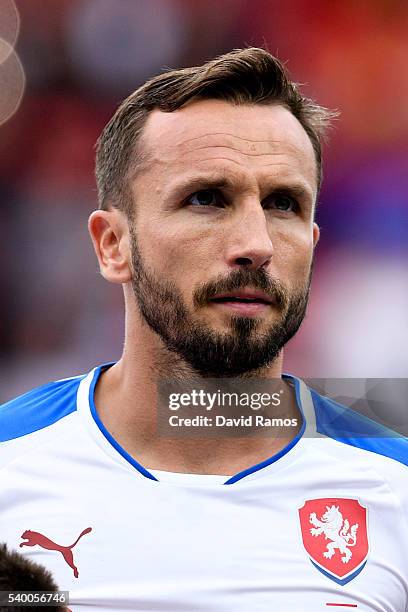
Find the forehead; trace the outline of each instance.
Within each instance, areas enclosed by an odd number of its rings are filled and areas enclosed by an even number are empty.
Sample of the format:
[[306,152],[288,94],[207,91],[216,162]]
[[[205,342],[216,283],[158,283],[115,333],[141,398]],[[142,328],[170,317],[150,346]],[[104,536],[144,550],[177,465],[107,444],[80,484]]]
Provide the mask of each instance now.
[[281,178],[285,176],[302,180],[310,185],[311,190],[315,193],[317,186],[317,172],[315,154],[309,137],[297,119],[283,106],[276,104],[234,105],[228,102],[217,100],[199,100],[169,114],[155,109],[147,119],[141,139],[141,148],[146,157],[146,168],[159,170],[166,174],[172,171],[187,172],[195,168],[227,166],[233,170],[250,170],[269,173],[279,173]]

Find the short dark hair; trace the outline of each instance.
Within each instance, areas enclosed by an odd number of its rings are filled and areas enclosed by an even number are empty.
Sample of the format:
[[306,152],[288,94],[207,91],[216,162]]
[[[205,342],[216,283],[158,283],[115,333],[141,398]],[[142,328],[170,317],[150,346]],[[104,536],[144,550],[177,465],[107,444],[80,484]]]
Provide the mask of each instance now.
[[310,138],[316,156],[318,189],[322,178],[322,142],[332,119],[338,114],[317,104],[300,93],[298,85],[290,80],[282,63],[263,48],[247,48],[235,50],[209,61],[201,66],[169,71],[152,78],[125,99],[104,129],[97,142],[96,149],[96,176],[100,209],[106,209],[111,205],[118,207],[128,215],[132,214],[132,200],[129,187],[129,170],[136,168],[142,152],[137,147],[145,123],[150,112],[155,109],[167,112],[175,111],[193,100],[204,99],[218,99],[237,104],[263,104],[278,103],[288,109],[298,120]]
[[[32,561],[16,551],[8,550],[6,544],[0,544],[0,591],[9,591],[13,592],[24,591],[36,591],[57,592],[58,588],[50,572],[43,566]],[[0,608],[1,612],[29,612],[30,610],[54,612],[61,612],[67,609],[58,605],[52,606],[42,606],[38,607],[24,606],[9,606],[0,604]]]

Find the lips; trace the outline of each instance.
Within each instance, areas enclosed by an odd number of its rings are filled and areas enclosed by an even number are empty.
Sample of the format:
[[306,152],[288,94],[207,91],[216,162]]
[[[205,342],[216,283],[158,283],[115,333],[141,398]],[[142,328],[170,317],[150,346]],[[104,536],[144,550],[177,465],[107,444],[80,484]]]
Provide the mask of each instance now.
[[253,303],[270,304],[274,303],[272,297],[261,291],[253,290],[240,290],[227,293],[222,293],[218,294],[211,299],[211,301],[218,303],[234,302],[238,303],[249,304]]

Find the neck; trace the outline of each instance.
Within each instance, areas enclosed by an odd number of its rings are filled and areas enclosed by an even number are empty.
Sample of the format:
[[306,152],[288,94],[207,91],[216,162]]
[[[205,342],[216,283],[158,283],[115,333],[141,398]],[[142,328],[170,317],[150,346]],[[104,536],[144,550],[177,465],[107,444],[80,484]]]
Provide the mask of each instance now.
[[[165,379],[181,381],[191,378],[200,379],[194,370],[178,356],[167,350],[147,326],[142,324],[138,326],[137,333],[127,334],[123,355],[117,363],[101,375],[95,390],[95,404],[99,415],[105,426],[124,449],[146,468],[186,473],[232,475],[272,456],[286,446],[299,432],[301,419],[292,388],[288,383],[281,381],[288,399],[285,405],[285,418],[297,418],[299,426],[284,431],[278,427],[269,428],[263,427],[261,436],[254,428],[253,435],[238,436],[235,431],[230,437],[204,437],[198,438],[196,431],[194,437],[188,438],[187,432],[183,437],[169,438],[157,433],[158,381]],[[258,371],[245,374],[239,378],[259,378],[266,379],[281,378],[283,356],[281,352],[274,362]]]

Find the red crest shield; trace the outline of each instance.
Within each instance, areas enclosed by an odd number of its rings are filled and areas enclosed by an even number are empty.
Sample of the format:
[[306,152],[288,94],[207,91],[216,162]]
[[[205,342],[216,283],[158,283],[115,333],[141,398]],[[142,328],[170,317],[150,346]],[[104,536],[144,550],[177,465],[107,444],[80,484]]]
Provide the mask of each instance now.
[[337,498],[321,498],[319,499],[307,500],[299,510],[299,515],[303,544],[314,566],[325,575],[339,584],[344,585],[358,575],[365,565],[369,550],[367,524],[367,509],[360,504],[357,499]]

